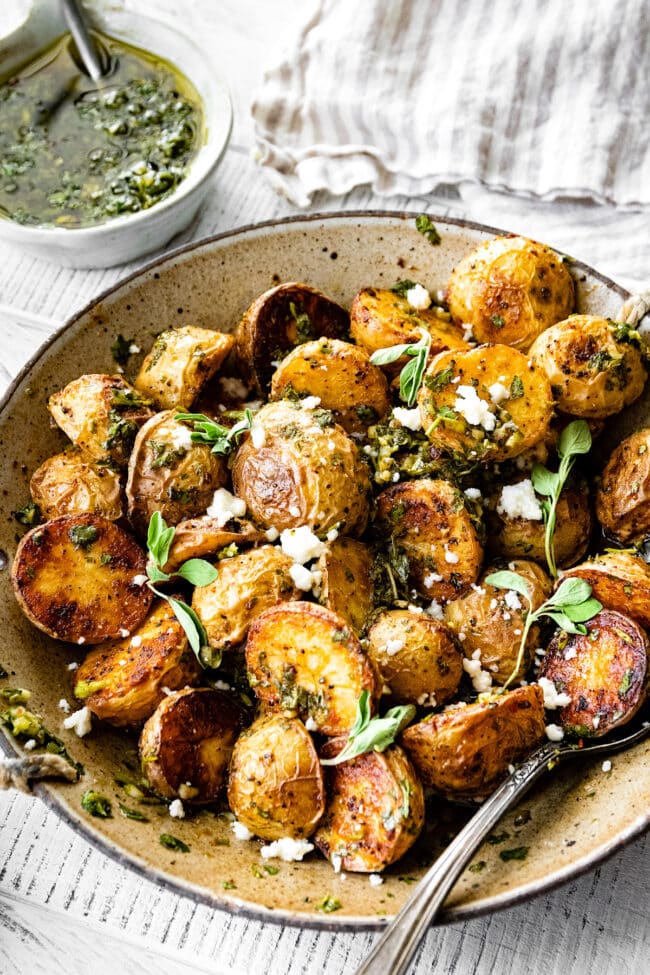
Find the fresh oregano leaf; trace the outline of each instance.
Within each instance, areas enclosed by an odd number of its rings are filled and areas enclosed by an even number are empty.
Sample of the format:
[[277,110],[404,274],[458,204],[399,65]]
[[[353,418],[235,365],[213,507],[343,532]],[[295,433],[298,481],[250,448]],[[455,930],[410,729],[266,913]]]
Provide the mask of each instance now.
[[335,758],[320,760],[323,766],[334,766],[370,751],[382,752],[392,744],[400,730],[412,720],[416,713],[415,707],[410,704],[389,709],[383,717],[370,717],[369,691],[365,690],[361,693],[357,706],[356,719],[345,745]]

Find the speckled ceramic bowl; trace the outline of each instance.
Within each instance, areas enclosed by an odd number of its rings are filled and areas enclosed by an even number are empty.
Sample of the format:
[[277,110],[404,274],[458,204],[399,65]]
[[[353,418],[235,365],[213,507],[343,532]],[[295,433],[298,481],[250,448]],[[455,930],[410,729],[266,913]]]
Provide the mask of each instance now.
[[[469,248],[498,231],[458,221],[436,220],[443,242],[434,248],[414,228],[413,214],[345,214],[292,220],[238,230],[185,248],[160,259],[101,296],[48,341],[13,384],[0,410],[1,494],[3,501],[0,544],[11,564],[20,532],[11,512],[29,500],[29,475],[40,462],[63,446],[64,436],[50,427],[45,403],[49,394],[83,372],[112,371],[111,344],[119,331],[147,349],[155,332],[180,323],[230,330],[253,298],[280,280],[300,280],[316,286],[346,305],[361,285],[389,285],[405,277],[421,280],[433,291],[443,286],[453,265]],[[32,690],[31,704],[86,770],[78,785],[38,784],[34,790],[66,821],[111,856],[160,884],[221,909],[285,923],[341,929],[380,927],[409,895],[410,886],[466,819],[469,810],[442,803],[412,853],[386,872],[384,885],[373,888],[365,875],[336,876],[327,862],[314,853],[303,863],[281,864],[275,876],[255,868],[261,861],[258,843],[235,841],[227,823],[206,810],[181,821],[170,820],[165,807],[144,807],[149,823],[129,821],[118,814],[118,800],[134,806],[114,780],[137,777],[135,739],[98,726],[83,741],[61,728],[60,697],[73,698],[68,662],[82,659],[76,647],[52,641],[29,624],[14,601],[7,568],[0,573],[2,644],[0,661],[11,674],[8,684]],[[457,919],[491,911],[547,890],[593,866],[644,830],[650,818],[650,741],[614,758],[610,773],[603,773],[600,762],[575,763],[550,775],[498,827],[501,843],[486,844],[473,859],[484,863],[482,870],[465,872],[451,894],[442,920]],[[579,310],[615,317],[626,293],[580,263],[573,263]],[[113,800],[114,819],[91,819],[80,807],[81,794],[93,787]],[[171,832],[190,845],[188,854],[169,851],[159,844],[160,832]],[[316,906],[327,893],[340,900],[342,907],[334,914],[320,914]],[[498,855],[505,848],[527,846],[526,860],[505,862]],[[647,396],[622,423],[637,423],[650,414]],[[0,736],[2,747],[9,755],[21,754],[14,741]],[[137,358],[130,363],[129,375],[138,369]]]

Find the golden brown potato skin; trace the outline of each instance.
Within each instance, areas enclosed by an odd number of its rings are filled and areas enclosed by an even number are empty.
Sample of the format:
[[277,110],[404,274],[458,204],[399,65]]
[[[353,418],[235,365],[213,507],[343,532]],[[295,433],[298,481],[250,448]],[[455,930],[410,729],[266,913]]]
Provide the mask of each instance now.
[[469,344],[463,339],[463,332],[450,322],[444,312],[436,309],[415,310],[405,298],[389,290],[366,287],[362,289],[353,299],[350,312],[350,333],[355,342],[370,354],[393,345],[416,342],[421,339],[423,330],[431,335],[431,353],[436,353],[445,349],[467,349]]
[[402,733],[401,741],[423,783],[449,799],[479,799],[491,793],[508,774],[508,766],[520,762],[545,739],[545,717],[542,688],[534,684],[512,690],[501,696],[493,696],[489,701],[453,706],[408,728]]
[[650,533],[650,428],[644,428],[633,433],[614,449],[604,469],[595,497],[596,515],[607,536],[624,544],[641,541]]
[[167,695],[144,726],[138,743],[143,774],[157,793],[168,799],[179,797],[186,803],[201,804],[216,801],[226,784],[228,767],[234,745],[246,721],[245,714],[237,699],[232,693],[206,688],[187,688]]
[[[416,840],[424,824],[424,799],[422,787],[407,756],[399,746],[393,745],[381,753],[372,751],[327,769],[326,776],[329,800],[324,816],[314,836],[315,844],[332,864],[339,864],[343,871],[368,873],[379,872],[403,856]],[[336,739],[326,743],[321,752],[323,758],[333,758],[345,743],[345,739]]]
[[218,567],[219,574],[216,580],[208,585],[193,589],[192,606],[206,629],[210,645],[225,651],[235,648],[245,639],[251,624],[263,611],[280,602],[300,598],[289,571],[294,561],[279,548],[269,544],[221,561]]
[[317,568],[322,574],[320,603],[348,622],[357,634],[361,632],[373,607],[373,585],[371,577],[372,557],[368,547],[363,543],[347,537],[340,537],[328,544],[317,564]]
[[[97,515],[63,515],[27,532],[18,545],[12,570],[12,581],[17,599],[26,615],[35,626],[57,639],[70,642],[92,644],[118,638],[123,630],[131,632],[143,622],[154,596],[146,585],[139,585],[134,578],[145,575],[146,555],[132,536],[115,524]],[[95,532],[91,542],[81,545],[74,542],[75,532]]]
[[171,409],[175,407],[187,409],[191,406],[203,387],[221,366],[234,345],[234,336],[220,332],[193,326],[184,326],[177,329],[164,331],[158,335],[151,350],[145,358],[134,384],[136,388],[153,400],[159,409]]
[[603,610],[585,624],[588,633],[571,635],[559,631],[548,646],[539,675],[552,681],[559,692],[567,694],[572,701],[557,711],[557,720],[566,732],[581,737],[598,737],[627,722],[635,715],[645,700],[648,680],[647,665],[649,646],[646,634],[634,620],[616,611]]
[[370,486],[369,470],[353,440],[336,424],[321,426],[318,421],[318,413],[287,402],[267,403],[256,416],[254,423],[264,431],[266,441],[262,447],[255,447],[250,436],[243,442],[236,453],[232,469],[232,476],[235,494],[246,502],[248,512],[255,521],[266,528],[274,527],[280,530],[307,525],[318,534],[337,527],[341,534],[360,535],[365,528],[368,518]]
[[136,434],[140,426],[153,415],[150,408],[151,402],[118,375],[88,374],[79,377],[49,398],[48,409],[57,424],[76,446],[96,460],[111,460],[120,467],[125,467]]
[[257,836],[271,841],[285,837],[301,838],[310,836],[314,831],[325,809],[325,790],[320,762],[311,737],[300,720],[279,715],[261,717],[239,736],[231,760],[228,790],[228,802],[237,819]]
[[361,432],[384,416],[390,407],[387,380],[379,367],[371,364],[365,351],[349,343],[333,339],[323,338],[302,344],[283,359],[273,374],[270,399],[277,400],[291,394],[316,396],[320,398],[320,408],[333,411],[334,419],[349,433]]
[[483,553],[476,529],[465,506],[462,493],[448,481],[423,478],[418,480],[397,484],[383,491],[376,500],[380,527],[393,538],[395,546],[404,553],[409,561],[409,580],[422,596],[440,601],[453,599],[463,594],[477,578],[480,570]]
[[502,343],[526,352],[536,337],[545,329],[568,316],[573,311],[575,299],[573,278],[558,255],[544,245],[522,237],[497,237],[483,243],[461,260],[451,273],[445,296],[453,319],[460,324],[471,324],[473,337],[480,343]]
[[151,418],[137,434],[130,460],[126,490],[129,520],[139,535],[145,535],[152,514],[158,510],[168,525],[175,525],[182,521],[204,513],[212,501],[215,490],[227,484],[228,472],[225,458],[212,453],[209,445],[201,444],[177,447],[174,440],[180,436],[187,437],[190,431],[188,427],[174,419],[174,411],[164,411]]
[[228,524],[230,528],[220,527],[219,520],[207,516],[185,520],[176,525],[167,563],[163,566],[163,570],[169,573],[191,558],[201,558],[215,554],[234,543],[238,546],[259,543],[265,540],[265,534],[245,519],[233,518]]
[[90,652],[75,673],[74,694],[99,718],[118,727],[138,725],[147,719],[165,697],[166,690],[177,690],[199,682],[203,671],[190,647],[184,631],[166,600],[158,600],[147,618],[130,637],[115,643],[103,644]]
[[[550,385],[543,371],[529,364],[528,357],[506,345],[482,345],[465,352],[443,352],[432,358],[417,397],[424,431],[434,446],[445,453],[455,454],[470,460],[501,461],[519,456],[545,438],[552,415],[552,398]],[[472,385],[479,399],[487,403],[494,418],[494,430],[488,430],[478,423],[469,423],[456,405],[458,399],[463,404],[463,390]],[[496,404],[490,390],[497,382],[507,389],[508,397]]]
[[107,466],[87,458],[80,450],[74,448],[48,458],[33,474],[30,481],[30,491],[33,501],[38,505],[47,520],[63,515],[83,513],[94,513],[111,520],[118,520],[123,514],[122,492],[119,474]]
[[638,398],[643,390],[647,376],[640,349],[629,341],[620,341],[616,339],[617,330],[627,328],[607,319],[586,315],[575,315],[558,323],[541,334],[530,348],[530,357],[537,367],[545,373],[551,385],[552,393],[559,409],[575,417],[590,418],[604,418],[619,412]]
[[322,337],[346,339],[349,329],[349,315],[344,309],[316,289],[300,283],[292,282],[278,285],[258,297],[246,311],[236,330],[236,357],[242,375],[259,396],[268,396],[273,370],[272,362],[283,356],[301,342]]
[[283,713],[306,720],[310,717],[320,733],[333,736],[349,731],[355,721],[358,701],[363,690],[369,691],[371,709],[381,693],[381,685],[372,665],[346,622],[325,608],[316,604],[298,601],[281,603],[263,612],[251,625],[246,648],[246,659],[251,685],[264,710]]
[[434,706],[448,702],[456,694],[463,673],[462,654],[450,629],[442,622],[424,614],[417,614],[403,609],[382,613],[368,631],[368,654],[398,703],[420,703],[426,706]]
[[626,614],[636,621],[645,629],[650,629],[650,568],[641,557],[624,551],[611,551],[579,564],[568,570],[561,573],[561,578],[572,577],[582,578],[591,585],[593,597],[599,600],[606,608],[619,610],[624,609]]

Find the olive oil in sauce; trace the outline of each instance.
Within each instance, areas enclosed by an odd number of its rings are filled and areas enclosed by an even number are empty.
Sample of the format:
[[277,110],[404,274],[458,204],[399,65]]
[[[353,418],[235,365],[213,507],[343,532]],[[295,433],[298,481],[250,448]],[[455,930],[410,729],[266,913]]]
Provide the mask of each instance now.
[[65,35],[0,85],[0,216],[28,225],[74,228],[102,223],[112,218],[148,208],[169,196],[185,177],[203,142],[203,116],[199,95],[189,81],[173,65],[147,52],[96,32],[97,39],[110,54],[111,71],[97,83],[80,70],[72,37]]

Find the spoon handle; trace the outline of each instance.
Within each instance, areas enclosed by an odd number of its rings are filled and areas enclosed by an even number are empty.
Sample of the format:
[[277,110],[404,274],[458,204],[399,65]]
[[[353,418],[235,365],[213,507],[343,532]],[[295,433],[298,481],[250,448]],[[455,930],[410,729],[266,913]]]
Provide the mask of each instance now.
[[86,16],[82,9],[78,0],[60,0],[62,10],[82,61],[91,78],[95,81],[99,81],[105,72],[97,46],[89,31]]
[[418,946],[454,884],[478,847],[500,819],[548,768],[559,760],[559,749],[550,742],[544,744],[529,756],[485,802],[430,868],[397,916],[378,940],[367,958],[357,970],[356,975],[403,975]]

